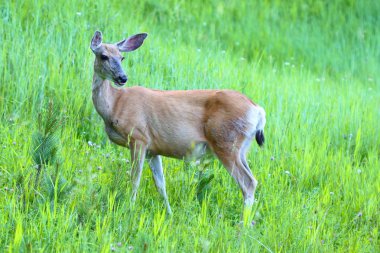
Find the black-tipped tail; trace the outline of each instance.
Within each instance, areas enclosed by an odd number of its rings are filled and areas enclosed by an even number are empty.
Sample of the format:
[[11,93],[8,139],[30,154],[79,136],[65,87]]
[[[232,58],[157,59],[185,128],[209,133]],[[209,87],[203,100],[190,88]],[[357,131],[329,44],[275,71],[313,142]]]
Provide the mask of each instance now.
[[260,147],[263,146],[264,142],[265,142],[264,131],[262,130],[257,130],[256,133],[255,138],[257,142]]

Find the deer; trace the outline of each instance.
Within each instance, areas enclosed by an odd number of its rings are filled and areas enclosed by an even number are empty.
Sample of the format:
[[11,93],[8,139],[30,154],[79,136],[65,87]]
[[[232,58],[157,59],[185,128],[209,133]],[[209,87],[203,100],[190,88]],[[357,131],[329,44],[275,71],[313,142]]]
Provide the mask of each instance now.
[[162,163],[162,156],[180,159],[200,159],[209,153],[217,157],[240,187],[244,199],[243,203],[245,207],[251,207],[255,199],[254,195],[258,182],[252,174],[245,156],[254,137],[259,146],[264,145],[264,128],[266,121],[264,109],[239,92],[231,90],[174,90],[164,91],[147,88],[140,86],[124,87],[128,78],[122,67],[122,62],[124,58],[121,53],[134,51],[139,48],[147,37],[147,33],[141,33],[133,35],[117,43],[102,43],[102,35],[101,31],[96,31],[91,40],[90,48],[95,55],[92,88],[92,98],[95,109],[104,122],[106,132],[110,140],[114,143],[130,150],[132,190],[131,203],[135,202],[145,160],[147,160],[158,192],[162,196],[166,209],[167,214],[172,214],[171,208],[166,191],[166,186]]

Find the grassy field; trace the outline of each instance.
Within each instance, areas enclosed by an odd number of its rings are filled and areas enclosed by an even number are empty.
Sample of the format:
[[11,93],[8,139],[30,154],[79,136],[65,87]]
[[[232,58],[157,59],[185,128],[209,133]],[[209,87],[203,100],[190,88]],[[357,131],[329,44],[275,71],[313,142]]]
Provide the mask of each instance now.
[[[322,1],[306,0],[284,1],[200,1],[171,0],[159,2],[154,0],[128,1],[74,1],[0,0],[0,252],[206,252],[380,252],[380,0],[352,0]],[[141,49],[129,54],[123,64],[129,77],[128,86],[139,85],[163,90],[228,88],[241,91],[267,111],[266,144],[263,150],[254,144],[249,155],[250,166],[259,183],[252,218],[254,225],[241,226],[242,197],[239,188],[217,160],[204,167],[164,158],[168,194],[174,214],[172,218],[166,217],[163,202],[156,191],[149,168],[144,169],[136,205],[130,206],[129,151],[111,144],[104,133],[102,121],[91,103],[91,88],[94,56],[88,46],[96,29],[102,30],[105,42],[116,42],[134,33],[145,32],[150,34]],[[40,181],[36,183],[36,136],[45,134],[43,127],[49,124],[49,113],[53,114],[53,142],[55,158],[41,168]],[[215,176],[201,192],[199,184],[205,174]]]

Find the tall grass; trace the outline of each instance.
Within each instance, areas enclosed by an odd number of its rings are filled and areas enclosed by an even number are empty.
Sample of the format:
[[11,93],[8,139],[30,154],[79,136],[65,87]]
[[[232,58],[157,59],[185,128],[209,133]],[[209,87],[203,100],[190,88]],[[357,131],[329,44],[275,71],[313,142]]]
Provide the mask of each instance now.
[[[380,248],[380,175],[380,33],[380,2],[374,0],[300,1],[180,1],[52,1],[0,1],[0,249],[11,252],[26,251],[103,251],[192,252],[196,251],[227,252],[378,252]],[[162,90],[228,88],[244,92],[267,111],[266,146],[260,150],[253,144],[249,157],[249,163],[259,183],[252,227],[240,226],[242,206],[241,194],[235,182],[217,161],[210,162],[205,171],[214,177],[202,195],[202,202],[198,201],[199,167],[185,164],[181,160],[163,159],[169,197],[174,213],[172,218],[166,218],[163,202],[156,191],[149,169],[144,171],[136,205],[130,206],[129,152],[110,143],[104,133],[101,118],[96,114],[91,101],[91,89],[93,56],[89,48],[90,39],[96,29],[102,30],[105,41],[116,42],[131,34],[144,31],[150,36],[139,50],[128,55],[124,67],[130,78],[128,85],[141,85]],[[37,176],[31,150],[33,144],[32,135],[38,128],[37,119],[49,99],[53,101],[66,121],[59,134],[59,172],[49,167],[41,172],[46,180],[35,187],[30,182]]]

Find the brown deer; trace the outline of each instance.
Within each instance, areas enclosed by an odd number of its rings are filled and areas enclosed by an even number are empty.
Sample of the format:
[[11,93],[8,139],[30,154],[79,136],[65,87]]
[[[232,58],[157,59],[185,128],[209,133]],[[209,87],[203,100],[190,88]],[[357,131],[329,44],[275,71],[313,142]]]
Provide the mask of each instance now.
[[92,89],[93,102],[97,111],[104,120],[106,132],[112,142],[130,149],[132,166],[131,172],[132,184],[132,202],[136,199],[137,192],[145,158],[148,160],[157,189],[164,199],[168,214],[172,214],[166,191],[161,156],[171,157],[180,159],[189,158],[198,159],[209,151],[215,154],[239,185],[243,194],[245,206],[251,206],[254,201],[254,194],[257,182],[251,172],[246,159],[246,153],[254,136],[260,147],[264,142],[265,111],[241,93],[230,90],[193,90],[161,91],[141,87],[115,88],[112,83],[119,87],[123,86],[128,80],[121,63],[124,58],[120,53],[133,51],[140,47],[147,36],[146,33],[136,34],[115,44],[102,44],[102,32],[96,31],[92,39],[90,47],[95,55],[94,70]]

